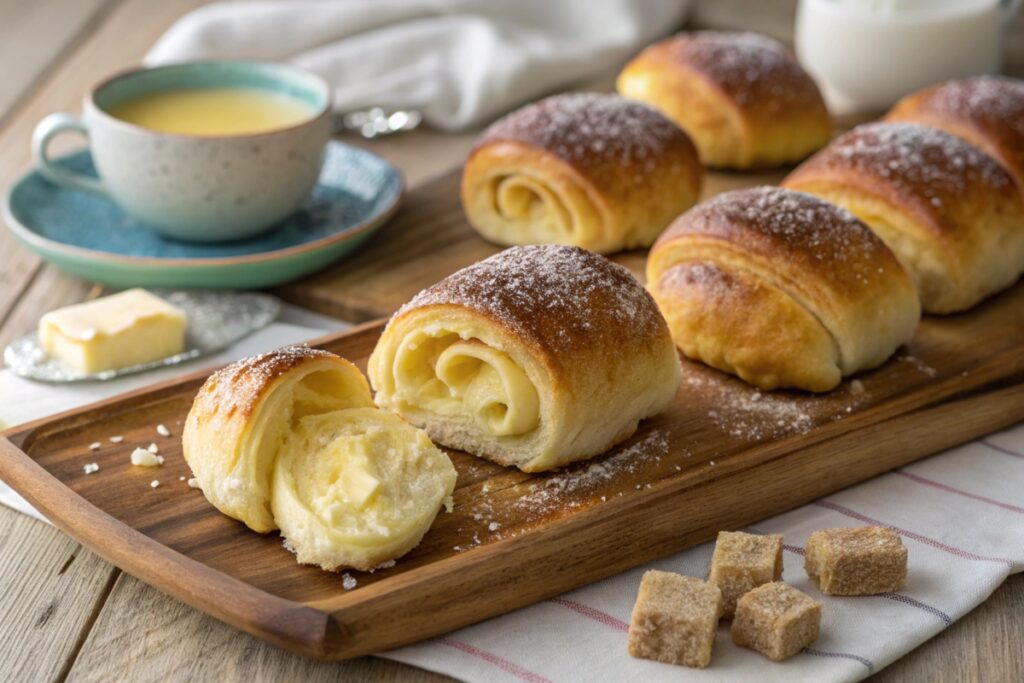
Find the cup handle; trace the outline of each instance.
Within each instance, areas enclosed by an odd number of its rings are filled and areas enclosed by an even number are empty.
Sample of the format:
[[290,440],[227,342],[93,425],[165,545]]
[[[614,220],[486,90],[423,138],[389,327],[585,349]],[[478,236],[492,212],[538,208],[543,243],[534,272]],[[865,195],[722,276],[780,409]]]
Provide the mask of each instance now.
[[1003,17],[1004,27],[1008,27],[1009,25],[1014,19],[1021,7],[1023,0],[1000,0],[999,4],[1000,8],[1003,12]]
[[80,189],[105,196],[108,194],[101,181],[93,177],[58,166],[48,156],[48,147],[51,140],[62,132],[76,132],[88,137],[88,130],[84,122],[70,114],[62,113],[54,113],[43,118],[37,125],[34,131],[32,141],[32,150],[34,159],[40,172],[51,181],[63,185]]

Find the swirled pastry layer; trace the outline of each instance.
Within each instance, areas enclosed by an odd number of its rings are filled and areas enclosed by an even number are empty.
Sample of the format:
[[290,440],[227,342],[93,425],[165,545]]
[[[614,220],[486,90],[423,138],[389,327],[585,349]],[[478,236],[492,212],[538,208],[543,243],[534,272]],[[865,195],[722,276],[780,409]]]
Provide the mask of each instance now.
[[921,313],[912,282],[889,249],[863,224],[846,211],[811,196],[778,188],[764,187],[721,194],[682,215],[653,246],[647,265],[648,286],[668,322],[676,343],[686,355],[738,376],[763,388],[794,387],[812,391],[829,391],[846,375],[882,364],[899,345],[912,338]]
[[419,294],[391,319],[370,359],[368,369],[379,406],[395,411],[426,430],[434,441],[528,471],[541,471],[601,453],[633,434],[640,420],[658,413],[672,400],[680,379],[679,361],[666,326],[652,299],[625,269],[582,249],[556,246],[515,247],[458,272]]
[[784,46],[766,36],[749,33],[694,32],[680,34],[648,47],[626,66],[617,80],[617,89],[623,96],[648,103],[662,111],[685,130],[697,146],[701,161],[708,166],[741,169],[778,166],[800,160],[825,145],[831,136],[831,123],[823,100],[813,81]]
[[611,95],[595,94],[569,94],[551,97],[511,113],[487,130],[472,151],[463,170],[461,199],[470,224],[488,240],[505,245],[530,244],[558,244],[579,246],[602,253],[649,246],[676,215],[693,205],[699,195],[703,173],[695,149],[686,134],[664,116],[648,106]]
[[416,429],[397,416],[374,408],[359,408],[301,417],[283,446],[274,473],[271,509],[284,537],[300,563],[318,565],[330,571],[344,566],[368,571],[409,551],[418,544],[443,504],[450,505],[457,474],[448,457],[434,446],[423,431]]
[[303,417],[348,408],[373,406],[373,401],[366,380],[356,367],[346,360],[327,352],[306,347],[288,347],[237,362],[212,375],[197,394],[183,431],[184,456],[207,498],[223,513],[243,522],[255,531],[267,532],[277,528],[270,508],[272,475],[278,452],[295,422]]
[[878,123],[861,126],[842,136],[791,173],[783,182],[786,187],[808,192],[849,210],[866,223],[896,253],[915,281],[925,312],[948,313],[966,310],[988,296],[1014,283],[1024,270],[1024,199],[1009,174],[994,160],[961,138],[934,128],[908,123]]

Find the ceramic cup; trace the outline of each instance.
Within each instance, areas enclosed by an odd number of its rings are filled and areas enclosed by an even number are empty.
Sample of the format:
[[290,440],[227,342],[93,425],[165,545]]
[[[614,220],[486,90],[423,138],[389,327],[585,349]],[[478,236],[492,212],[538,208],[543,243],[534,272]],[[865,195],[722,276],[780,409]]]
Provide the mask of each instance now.
[[819,83],[833,113],[871,112],[884,110],[908,93],[946,80],[999,72],[1001,64],[1006,26],[1020,7],[1022,0],[800,0],[796,19],[795,46],[797,55],[804,67]]
[[[213,242],[243,238],[262,232],[297,209],[317,182],[331,131],[330,88],[320,77],[284,64],[238,61],[203,61],[134,70],[112,77],[85,95],[82,118],[62,113],[47,115],[36,127],[31,146],[40,171],[55,183],[112,197],[126,212],[166,236],[189,241]],[[156,92],[201,87],[249,87],[292,96],[311,106],[309,118],[294,126],[253,134],[214,136],[191,136],[158,132],[117,119],[106,112],[114,105]],[[86,135],[99,179],[71,171],[52,162],[46,153],[51,139],[65,131]]]

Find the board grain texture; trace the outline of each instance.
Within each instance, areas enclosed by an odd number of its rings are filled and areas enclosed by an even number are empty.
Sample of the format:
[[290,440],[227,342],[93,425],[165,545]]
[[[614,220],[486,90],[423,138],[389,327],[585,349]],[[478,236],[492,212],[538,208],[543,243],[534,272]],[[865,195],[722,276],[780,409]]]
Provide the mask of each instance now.
[[[371,573],[352,572],[358,587],[345,591],[342,575],[297,565],[276,534],[258,535],[215,510],[180,478],[190,476],[180,450],[179,431],[205,372],[27,425],[0,438],[0,476],[74,538],[128,572],[183,601],[245,631],[304,654],[326,659],[357,657],[433,636],[549,597],[707,540],[719,530],[739,528],[1024,418],[1024,320],[1017,314],[1024,304],[1024,285],[1019,285],[966,315],[925,319],[913,341],[885,365],[821,397],[793,392],[765,393],[707,367],[684,360],[684,381],[671,408],[644,423],[632,439],[604,456],[550,474],[530,475],[449,450],[459,474],[453,514],[440,514],[420,546],[391,568]],[[383,326],[374,322],[315,343],[364,366]],[[167,463],[157,470],[130,466],[130,451],[156,441]],[[98,462],[100,471],[87,476],[82,469],[85,463]],[[173,437],[159,437],[157,424],[168,425]]]

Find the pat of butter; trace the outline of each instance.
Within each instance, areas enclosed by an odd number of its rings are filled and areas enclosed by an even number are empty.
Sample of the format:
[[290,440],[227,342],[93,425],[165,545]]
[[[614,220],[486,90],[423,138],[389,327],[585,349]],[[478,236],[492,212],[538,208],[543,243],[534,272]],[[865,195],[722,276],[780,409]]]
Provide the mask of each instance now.
[[82,373],[95,373],[147,363],[183,352],[185,348],[186,315],[183,311],[142,289],[131,289],[120,293],[47,313],[40,319],[38,334],[40,344],[47,353]]

